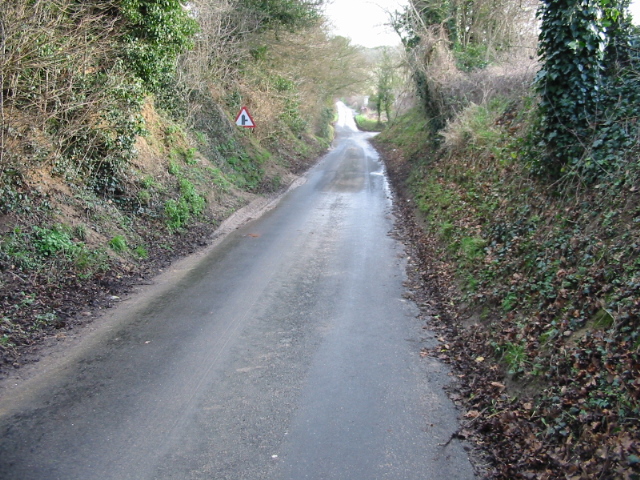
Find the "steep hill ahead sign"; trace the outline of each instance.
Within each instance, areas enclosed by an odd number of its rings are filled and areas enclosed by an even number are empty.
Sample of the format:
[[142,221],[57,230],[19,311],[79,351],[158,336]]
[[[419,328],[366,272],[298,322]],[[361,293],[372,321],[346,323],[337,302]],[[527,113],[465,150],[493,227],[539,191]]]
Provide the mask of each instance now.
[[255,123],[253,120],[246,107],[243,107],[240,111],[236,119],[236,125],[246,128],[255,128]]

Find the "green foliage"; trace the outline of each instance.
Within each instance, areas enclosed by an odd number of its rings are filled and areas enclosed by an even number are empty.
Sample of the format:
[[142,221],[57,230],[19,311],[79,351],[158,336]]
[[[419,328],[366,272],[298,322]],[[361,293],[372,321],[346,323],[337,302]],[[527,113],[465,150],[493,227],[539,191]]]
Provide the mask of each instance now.
[[[572,0],[550,1],[542,1],[539,12],[541,27],[539,49],[543,64],[537,79],[537,88],[541,95],[540,108],[544,117],[544,136],[548,146],[559,157],[567,154],[575,163],[581,155],[581,149],[571,146],[580,144],[581,137],[585,136],[589,124],[594,118],[599,100],[599,92],[602,82],[603,66],[606,41],[606,30],[600,19],[601,13],[600,5],[595,1]],[[566,160],[552,157],[548,159],[548,169],[557,174]]]
[[260,19],[260,30],[284,28],[291,31],[312,25],[319,21],[321,17],[320,8],[323,2],[320,0],[245,0],[241,5]]
[[460,249],[463,255],[463,261],[470,263],[478,260],[484,256],[484,249],[487,242],[483,238],[477,237],[463,237],[460,243]]
[[207,171],[212,179],[213,184],[217,187],[223,192],[228,192],[232,186],[231,182],[227,179],[220,169],[216,167],[207,167]]
[[372,99],[375,105],[376,111],[378,115],[378,121],[380,124],[382,115],[384,112],[387,122],[391,121],[391,108],[395,99],[393,89],[396,79],[395,68],[393,64],[392,58],[387,48],[384,48],[380,62],[375,72],[376,82],[376,92]]
[[64,225],[55,225],[51,227],[32,227],[31,232],[16,228],[10,235],[5,237],[0,244],[0,252],[17,268],[23,271],[37,272],[51,269],[51,264],[58,264],[62,270],[72,268],[79,277],[84,278],[92,275],[98,271],[103,271],[108,268],[108,260],[104,252],[89,250],[85,244],[72,238],[72,229]]
[[359,129],[363,131],[373,132],[377,132],[382,131],[384,124],[375,119],[371,119],[364,115],[360,114],[355,116],[355,121]]
[[433,138],[426,132],[429,132],[429,121],[424,115],[421,109],[416,108],[411,110],[406,114],[399,118],[394,124],[394,136],[392,140],[394,146],[401,148],[405,151],[408,158],[412,159],[423,158],[423,151],[430,151],[433,147]]
[[[234,140],[217,145],[216,149],[218,154],[222,159],[224,163],[221,170],[225,174],[226,180],[230,180],[234,184],[239,187],[251,190],[256,190],[260,185],[265,173],[260,164],[267,159],[256,155],[250,156],[244,147]],[[225,181],[221,179],[221,185]]]
[[544,152],[535,163],[538,170],[556,176],[569,172],[580,175],[583,180],[592,182],[623,164],[626,156],[635,145],[633,121],[640,113],[637,70],[640,64],[634,56],[630,24],[624,1],[593,0],[542,1],[539,13],[542,22],[539,47],[543,65],[537,77],[536,86],[540,96],[541,128],[539,140]]
[[66,254],[70,254],[76,250],[77,246],[71,238],[67,228],[65,228],[59,225],[57,225],[49,229],[47,228],[33,227],[36,251],[40,254],[47,256],[52,256],[59,253]]
[[79,278],[89,278],[98,272],[103,272],[107,271],[111,268],[110,259],[106,252],[102,250],[89,250],[84,246],[82,248],[76,251],[76,255],[73,259],[73,265]]
[[182,154],[185,162],[188,165],[193,165],[197,163],[196,152],[197,154],[197,149],[195,148],[188,148],[184,150],[183,150]]
[[487,47],[485,44],[470,44],[463,48],[462,46],[458,44],[454,48],[453,52],[455,57],[458,68],[463,71],[468,72],[477,69],[487,67],[489,63],[487,59],[488,58]]
[[126,35],[125,54],[128,64],[138,78],[142,80],[147,88],[152,91],[157,91],[166,78],[173,75],[175,68],[175,62],[178,55],[192,46],[193,36],[198,30],[198,24],[188,13],[184,7],[186,2],[182,0],[119,0],[119,6],[121,13],[126,20]]
[[[27,193],[25,182],[18,170],[6,169],[0,176],[0,197],[2,200],[0,203],[0,214],[6,214],[13,212],[19,214],[27,214],[35,209],[39,208],[46,211],[50,207],[46,199],[33,197],[38,197],[37,193]],[[35,203],[38,199],[38,204]]]
[[180,185],[180,191],[182,196],[186,201],[189,206],[190,213],[196,216],[200,215],[204,210],[206,203],[205,198],[200,195],[196,190],[193,184],[189,180],[185,179],[181,179],[179,183]]
[[227,164],[231,167],[234,172],[230,177],[237,186],[253,190],[257,189],[264,176],[264,171],[259,165],[257,159],[253,159],[245,153],[241,153],[227,158]]
[[137,199],[138,201],[141,205],[146,206],[150,205],[152,197],[151,193],[147,190],[140,190],[137,195]]
[[189,115],[189,106],[192,101],[190,98],[191,88],[179,74],[179,69],[174,73],[169,73],[163,76],[158,84],[153,91],[154,101],[157,108],[169,114],[172,120],[183,122],[187,120]]
[[122,38],[120,24],[114,25],[117,10],[101,4],[61,0],[53,3],[41,0],[30,2],[9,2],[3,9],[4,22],[3,43],[7,54],[0,59],[3,112],[15,112],[2,118],[7,127],[19,131],[29,124],[31,133],[23,132],[17,136],[24,139],[12,149],[13,155],[3,155],[3,161],[11,160],[19,171],[33,164],[53,164],[53,172],[68,180],[89,183],[95,190],[108,194],[121,193],[126,167],[134,152],[133,145],[136,137],[143,132],[140,110],[144,96],[141,86],[118,55],[118,46]]
[[127,250],[128,249],[127,242],[124,236],[120,235],[118,235],[114,237],[109,241],[109,247],[115,251],[116,252],[121,253]]
[[140,259],[147,259],[149,256],[147,249],[143,246],[137,246],[133,251],[134,254]]
[[279,75],[274,75],[271,80],[272,84],[277,91],[281,93],[287,92],[291,92],[296,90],[296,86],[293,81],[283,76]]
[[167,225],[171,230],[175,231],[179,230],[189,222],[190,218],[190,212],[187,204],[182,198],[177,201],[173,199],[170,199],[165,202],[164,208],[164,212],[167,219]]
[[283,106],[279,117],[294,135],[300,135],[307,130],[309,124],[305,121],[301,111],[301,101],[298,87],[294,81],[280,74],[276,74],[269,77],[269,84],[281,95]]
[[164,211],[167,221],[167,226],[174,231],[178,231],[187,225],[193,217],[197,217],[202,214],[206,205],[206,200],[196,190],[194,185],[188,179],[182,178],[179,181],[179,186],[180,196],[178,200],[170,199],[165,202]]
[[446,222],[441,225],[441,226],[438,233],[440,238],[444,241],[449,243],[451,239],[452,239],[455,232],[455,225],[451,223],[447,222]]
[[43,314],[36,314],[34,317],[34,321],[30,328],[33,331],[42,329],[48,326],[53,324],[57,321],[57,317],[55,313],[51,312],[48,312]]
[[[144,121],[139,112],[144,101],[143,93],[135,83],[114,85],[107,91],[113,100],[111,105],[100,113],[100,119],[98,123],[86,126],[86,128],[67,138],[63,148],[63,157],[58,165],[68,172],[70,168],[77,169],[89,176],[89,184],[98,192],[112,196],[123,191],[122,182],[126,179],[129,163],[135,154],[135,142],[137,137],[145,133]],[[100,88],[96,82],[90,88]],[[56,133],[57,128],[52,128],[52,134]],[[110,75],[118,75],[117,70]],[[72,165],[64,163],[70,161]],[[97,83],[101,80],[96,78]]]
[[169,172],[173,175],[179,174],[180,168],[176,161],[177,159],[181,159],[184,163],[191,166],[197,164],[197,155],[198,149],[191,147],[187,148],[183,147],[176,147],[171,150],[170,155],[170,161]]
[[13,265],[17,268],[26,271],[35,269],[40,266],[39,254],[35,250],[32,237],[27,233],[23,232],[21,228],[15,228],[11,233],[3,238],[0,247],[0,254],[8,260]]
[[445,139],[445,146],[453,152],[459,150],[472,149],[480,153],[498,153],[499,147],[504,134],[496,124],[510,106],[510,101],[497,97],[484,104],[471,104],[464,108],[459,113],[439,134]]
[[515,309],[518,303],[518,294],[514,292],[509,292],[504,297],[501,304],[502,308],[505,312],[509,312]]
[[[411,0],[409,5],[401,12],[397,12],[392,23],[402,40],[405,47],[409,50],[415,49],[430,34],[425,30],[434,29],[441,29],[446,33],[446,38],[450,44],[459,68],[464,71],[485,67],[495,58],[496,53],[507,49],[518,34],[519,19],[514,18],[519,9],[514,7],[513,2],[501,0],[468,0],[464,1],[454,0],[437,1],[431,0]],[[506,26],[505,21],[511,24]]]
[[498,355],[500,355],[507,366],[509,374],[514,375],[524,372],[526,366],[529,362],[526,353],[525,345],[519,343],[507,342],[508,343],[496,347]]
[[294,135],[302,135],[307,129],[308,125],[301,114],[300,107],[301,103],[297,96],[292,97],[286,97],[284,104],[284,108],[279,118],[286,124]]
[[322,110],[317,124],[316,131],[316,135],[322,139],[328,140],[332,140],[334,131],[331,124],[334,122],[334,118],[335,114],[333,106],[325,106]]
[[181,168],[179,164],[173,160],[170,160],[169,163],[167,172],[172,175],[179,175],[181,172]]

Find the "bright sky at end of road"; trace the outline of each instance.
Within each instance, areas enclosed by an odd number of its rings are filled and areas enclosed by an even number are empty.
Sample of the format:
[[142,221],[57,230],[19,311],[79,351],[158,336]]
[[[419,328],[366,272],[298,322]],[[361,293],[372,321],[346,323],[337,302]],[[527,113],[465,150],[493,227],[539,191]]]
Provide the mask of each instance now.
[[400,40],[390,27],[383,25],[389,22],[387,11],[399,10],[407,4],[407,0],[329,0],[326,9],[326,14],[332,25],[334,34],[350,38],[353,44],[372,48],[379,46],[400,44]]
[[632,15],[633,19],[633,23],[636,25],[640,25],[640,0],[632,0],[629,10]]

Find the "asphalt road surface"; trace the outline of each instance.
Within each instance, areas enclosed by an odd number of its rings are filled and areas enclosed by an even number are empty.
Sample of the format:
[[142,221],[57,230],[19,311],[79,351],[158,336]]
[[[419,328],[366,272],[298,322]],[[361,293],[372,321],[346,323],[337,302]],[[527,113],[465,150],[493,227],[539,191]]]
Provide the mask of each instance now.
[[419,356],[420,349],[434,345],[433,335],[423,329],[416,306],[404,299],[405,255],[401,245],[388,234],[394,228],[391,201],[383,166],[367,139],[371,134],[356,132],[346,109],[340,104],[341,118],[334,148],[308,173],[305,183],[289,192],[274,209],[230,234],[189,266],[168,273],[162,286],[126,301],[59,359],[37,366],[40,372],[14,388],[5,388],[0,399],[0,478],[20,480],[269,479],[285,480],[470,479],[475,478],[463,446],[456,439],[443,446],[457,428],[456,412],[441,388],[448,380],[446,368],[433,359]]

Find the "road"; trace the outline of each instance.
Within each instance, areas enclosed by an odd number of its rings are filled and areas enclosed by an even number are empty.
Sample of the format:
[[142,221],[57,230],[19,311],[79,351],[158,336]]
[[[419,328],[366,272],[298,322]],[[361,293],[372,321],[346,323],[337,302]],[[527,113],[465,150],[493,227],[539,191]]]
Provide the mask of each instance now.
[[423,329],[416,306],[404,298],[405,258],[401,244],[388,234],[393,228],[392,202],[383,166],[367,139],[371,134],[354,131],[352,119],[343,105],[334,148],[307,174],[305,183],[290,191],[272,210],[231,233],[205,254],[167,273],[159,285],[124,302],[62,357],[37,367],[42,371],[14,388],[5,388],[0,399],[0,479],[10,480],[276,479],[280,480],[473,479],[474,475],[463,446],[456,440],[442,446],[457,428],[456,412],[441,388],[448,382],[447,367],[419,355],[421,348],[434,346],[433,334]]

